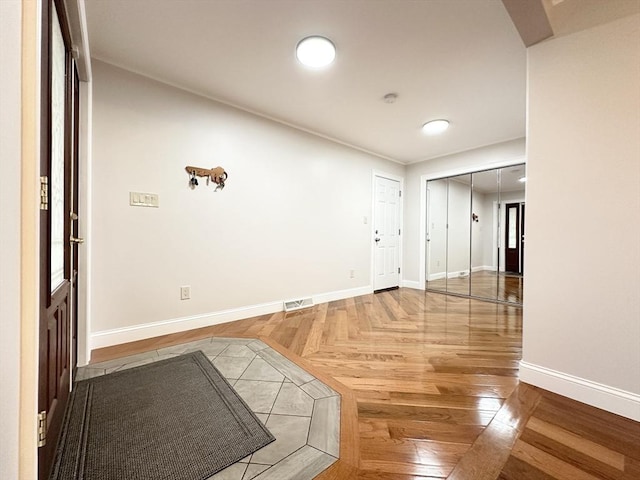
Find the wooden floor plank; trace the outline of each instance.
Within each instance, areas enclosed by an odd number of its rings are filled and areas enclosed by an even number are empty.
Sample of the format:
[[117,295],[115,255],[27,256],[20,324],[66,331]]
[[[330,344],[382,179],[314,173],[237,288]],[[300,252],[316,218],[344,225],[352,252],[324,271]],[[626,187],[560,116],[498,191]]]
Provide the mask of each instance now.
[[624,471],[625,459],[624,454],[612,450],[588,439],[575,434],[555,425],[549,423],[534,417],[530,419],[527,425],[527,429],[532,431],[543,437],[553,441],[557,444],[561,445],[565,445],[573,451],[581,453],[584,457],[596,460],[620,471]]
[[[640,460],[640,425],[636,422],[631,422],[627,419],[581,403],[547,392],[544,396],[536,413],[536,417],[604,446],[612,450],[620,452],[627,456]],[[571,411],[571,415],[567,415],[567,411]]]
[[610,452],[605,459],[609,462],[602,462],[603,457],[602,452],[591,449],[596,455],[595,457],[572,448],[575,444],[575,439],[570,439],[568,444],[557,441],[529,428],[530,421],[520,438],[521,441],[529,445],[558,459],[602,480],[615,480],[621,477],[624,471],[625,456],[616,452]]
[[510,456],[503,469],[497,478],[500,480],[558,480],[552,476],[513,456]]
[[595,476],[560,459],[554,455],[550,454],[522,441],[517,440],[512,450],[512,455],[517,458],[558,479],[587,480],[600,480],[599,477]]

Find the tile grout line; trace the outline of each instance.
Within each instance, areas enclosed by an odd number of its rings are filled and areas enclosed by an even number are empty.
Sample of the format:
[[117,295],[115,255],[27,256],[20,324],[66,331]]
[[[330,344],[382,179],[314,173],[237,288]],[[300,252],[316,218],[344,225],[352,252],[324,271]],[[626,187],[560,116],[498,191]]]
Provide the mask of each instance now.
[[313,399],[313,404],[312,411],[310,419],[309,427],[307,432],[307,436],[305,444],[310,446],[309,443],[309,439],[313,422],[313,412],[315,411],[316,403],[316,399]]
[[277,393],[276,394],[272,404],[269,410],[268,414],[269,416],[272,414],[273,408],[281,391],[284,384],[284,380],[283,380],[280,385],[280,387]]

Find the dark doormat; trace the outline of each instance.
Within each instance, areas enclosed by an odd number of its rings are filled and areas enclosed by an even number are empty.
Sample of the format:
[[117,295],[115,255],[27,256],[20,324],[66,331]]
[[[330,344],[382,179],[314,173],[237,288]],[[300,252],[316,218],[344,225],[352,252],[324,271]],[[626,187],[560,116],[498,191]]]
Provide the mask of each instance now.
[[198,351],[76,383],[69,401],[50,479],[54,480],[152,480],[203,480],[268,444],[275,439],[202,352]]

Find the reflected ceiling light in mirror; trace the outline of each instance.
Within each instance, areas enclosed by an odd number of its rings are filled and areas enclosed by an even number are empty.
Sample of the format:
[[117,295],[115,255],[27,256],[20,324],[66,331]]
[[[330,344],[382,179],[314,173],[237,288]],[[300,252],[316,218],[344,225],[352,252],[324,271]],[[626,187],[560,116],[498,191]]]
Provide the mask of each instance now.
[[426,123],[422,127],[422,131],[427,135],[436,135],[442,133],[448,129],[449,125],[449,120],[439,119],[437,120],[433,120]]
[[519,178],[518,181],[523,183],[526,182],[527,179],[526,176],[523,176]]
[[300,41],[296,48],[296,57],[299,62],[308,67],[313,68],[322,68],[327,66],[333,62],[336,56],[336,49],[334,44],[327,38],[319,36],[309,36]]

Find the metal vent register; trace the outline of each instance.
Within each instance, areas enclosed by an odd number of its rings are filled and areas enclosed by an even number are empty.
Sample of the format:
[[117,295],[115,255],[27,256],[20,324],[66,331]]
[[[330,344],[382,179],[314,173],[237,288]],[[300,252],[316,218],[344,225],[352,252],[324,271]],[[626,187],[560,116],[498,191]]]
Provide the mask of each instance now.
[[284,311],[287,312],[293,311],[313,306],[314,305],[313,300],[310,296],[306,298],[298,299],[286,301],[284,303]]

